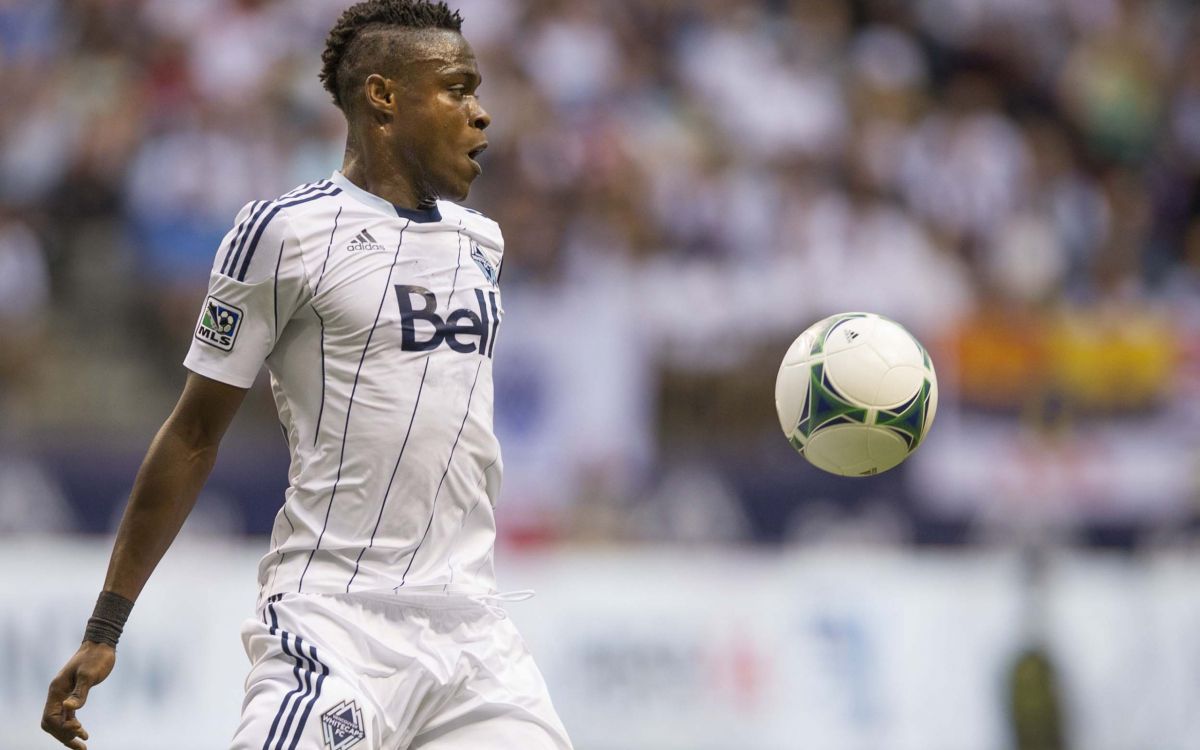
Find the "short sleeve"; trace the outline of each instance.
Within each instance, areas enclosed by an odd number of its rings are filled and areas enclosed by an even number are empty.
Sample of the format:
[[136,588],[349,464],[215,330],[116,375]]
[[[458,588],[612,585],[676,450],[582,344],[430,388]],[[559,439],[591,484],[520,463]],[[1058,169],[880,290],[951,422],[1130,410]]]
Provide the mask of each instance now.
[[204,376],[240,388],[250,388],[290,318],[309,297],[308,284],[298,240],[286,212],[272,202],[254,202],[243,208],[219,247],[189,351],[184,361],[185,368]]

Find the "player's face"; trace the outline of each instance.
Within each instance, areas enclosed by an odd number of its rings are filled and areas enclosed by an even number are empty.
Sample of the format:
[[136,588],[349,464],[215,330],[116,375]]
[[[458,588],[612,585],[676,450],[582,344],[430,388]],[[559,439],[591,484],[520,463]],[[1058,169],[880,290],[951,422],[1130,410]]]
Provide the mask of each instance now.
[[460,200],[467,196],[471,183],[483,171],[474,158],[488,145],[483,130],[490,124],[490,117],[481,105],[476,93],[481,81],[474,53],[461,34],[439,30],[424,35],[409,65],[409,74],[399,98],[392,143],[400,163],[410,170],[420,195]]

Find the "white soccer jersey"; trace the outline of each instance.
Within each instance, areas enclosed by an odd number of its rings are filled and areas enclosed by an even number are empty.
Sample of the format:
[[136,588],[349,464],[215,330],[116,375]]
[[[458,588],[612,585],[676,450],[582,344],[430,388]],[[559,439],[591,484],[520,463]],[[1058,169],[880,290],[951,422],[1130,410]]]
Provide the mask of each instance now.
[[361,189],[336,172],[330,179],[301,187],[275,200],[244,206],[216,255],[208,295],[184,366],[201,375],[242,388],[249,387],[265,361],[290,453],[289,485],[273,528],[270,550],[259,567],[260,599],[284,592],[327,593],[440,590],[471,594],[493,592],[494,507],[502,474],[501,452],[493,431],[492,357],[503,312],[497,286],[504,244],[497,224],[479,214],[446,201],[427,211],[403,210]]

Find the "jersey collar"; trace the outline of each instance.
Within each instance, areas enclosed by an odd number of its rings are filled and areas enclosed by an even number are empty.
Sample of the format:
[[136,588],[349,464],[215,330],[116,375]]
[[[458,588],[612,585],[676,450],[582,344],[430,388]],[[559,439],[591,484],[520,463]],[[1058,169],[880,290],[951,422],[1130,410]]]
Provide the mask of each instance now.
[[427,209],[408,209],[397,206],[382,198],[364,190],[347,179],[340,171],[335,171],[329,179],[351,197],[368,206],[388,215],[394,215],[411,221],[415,223],[435,223],[443,220],[437,205]]

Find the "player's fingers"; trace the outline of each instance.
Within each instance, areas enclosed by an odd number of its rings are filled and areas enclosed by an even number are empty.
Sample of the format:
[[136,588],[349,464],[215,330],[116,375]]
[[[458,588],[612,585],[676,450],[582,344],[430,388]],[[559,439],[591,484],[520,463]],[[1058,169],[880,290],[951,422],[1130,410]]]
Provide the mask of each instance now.
[[91,680],[81,673],[77,673],[74,684],[71,692],[63,702],[64,709],[73,712],[83,706],[86,702],[87,696],[91,686]]
[[71,732],[74,736],[84,740],[87,740],[89,736],[86,730],[82,726],[78,719],[70,719],[63,724],[63,727]]
[[65,723],[74,718],[72,712],[63,705],[70,685],[63,680],[57,678],[51,683],[45,707],[41,724],[42,729],[65,744],[74,734],[68,734],[64,727]]
[[45,713],[49,715],[61,707],[63,702],[68,696],[73,687],[73,679],[60,673],[50,682],[45,708]]
[[84,748],[80,738],[86,739],[87,735],[77,721],[64,721],[61,716],[44,715],[41,725],[42,729],[66,746],[71,747]]

